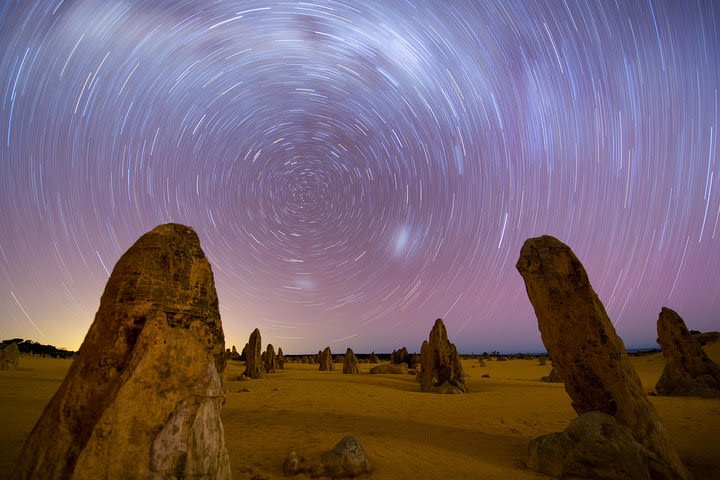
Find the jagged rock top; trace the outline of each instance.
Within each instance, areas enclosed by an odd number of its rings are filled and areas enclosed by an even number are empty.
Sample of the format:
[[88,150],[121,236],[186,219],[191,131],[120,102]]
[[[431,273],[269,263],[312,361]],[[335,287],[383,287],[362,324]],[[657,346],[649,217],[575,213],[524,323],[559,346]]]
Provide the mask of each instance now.
[[223,394],[222,380],[226,360],[224,340],[212,270],[201,248],[198,236],[191,228],[176,223],[157,227],[139,238],[118,260],[106,285],[94,320],[66,377],[28,438],[12,478],[149,478],[154,475],[167,478],[209,475],[215,478],[229,478],[229,464],[219,412]]

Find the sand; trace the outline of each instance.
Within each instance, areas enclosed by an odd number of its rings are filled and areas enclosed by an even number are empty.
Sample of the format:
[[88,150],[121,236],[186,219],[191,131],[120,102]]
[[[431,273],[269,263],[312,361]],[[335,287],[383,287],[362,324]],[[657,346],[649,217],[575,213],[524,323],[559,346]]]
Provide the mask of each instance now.
[[[537,380],[549,372],[550,366],[539,366],[537,360],[486,361],[486,367],[480,367],[477,361],[463,360],[470,393],[465,395],[443,395],[420,393],[412,375],[342,375],[340,363],[333,372],[319,372],[316,365],[286,363],[286,369],[261,380],[228,382],[227,403],[221,411],[234,479],[254,477],[282,478],[282,461],[291,449],[313,461],[349,433],[357,437],[377,466],[373,479],[437,479],[441,478],[532,479],[549,478],[527,470],[523,465],[528,441],[533,437],[564,429],[575,416],[562,384],[546,384]],[[0,479],[6,477],[25,439],[69,367],[70,361],[23,356],[19,371],[0,371],[0,419],[4,448],[0,449]],[[720,399],[650,397],[681,457],[698,480],[716,478],[720,468]],[[631,359],[647,391],[651,393],[664,365],[662,355],[655,354]],[[720,361],[720,342],[705,348],[714,361]],[[245,369],[242,362],[230,362],[229,376],[238,375]],[[360,364],[361,371],[366,373],[372,365]]]

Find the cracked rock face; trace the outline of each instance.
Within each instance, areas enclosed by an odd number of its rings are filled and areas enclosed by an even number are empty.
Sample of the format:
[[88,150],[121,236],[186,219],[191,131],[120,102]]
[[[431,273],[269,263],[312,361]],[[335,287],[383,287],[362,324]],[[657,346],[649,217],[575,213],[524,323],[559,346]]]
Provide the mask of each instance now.
[[219,412],[223,401],[223,376],[226,359],[224,341],[212,271],[195,232],[190,227],[166,223],[146,233],[119,259],[106,285],[97,314],[66,377],[26,441],[12,477],[16,479],[51,478],[71,479],[112,478],[230,478],[229,461]]
[[656,460],[650,463],[651,478],[691,478],[672,446],[654,408],[647,398],[637,374],[631,364],[623,343],[616,333],[603,305],[591,285],[584,267],[569,247],[553,237],[544,236],[525,240],[516,267],[523,278],[529,298],[537,317],[539,330],[544,344],[578,414],[597,411],[613,416],[619,424],[627,426],[637,442],[653,454]]
[[676,312],[663,306],[657,322],[658,339],[666,362],[664,370],[656,385],[656,391],[658,395],[683,396],[720,397],[720,366],[709,358],[687,329],[684,321]]

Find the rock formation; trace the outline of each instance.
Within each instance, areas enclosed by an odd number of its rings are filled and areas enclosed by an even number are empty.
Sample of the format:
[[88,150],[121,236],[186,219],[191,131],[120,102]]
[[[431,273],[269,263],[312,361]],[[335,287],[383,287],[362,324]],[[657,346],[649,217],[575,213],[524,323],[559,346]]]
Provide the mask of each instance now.
[[223,402],[223,379],[226,361],[224,339],[212,271],[194,231],[182,225],[169,224],[158,227],[142,236],[117,262],[104,290],[96,316],[65,378],[27,439],[11,479],[57,478],[62,479],[129,478],[230,478],[229,463],[219,411]]
[[681,317],[673,310],[663,307],[660,313],[657,323],[658,338],[666,363],[664,370],[655,388],[658,395],[683,396],[720,397],[720,366],[709,358],[690,333]]
[[369,355],[368,363],[375,364],[379,363],[378,362],[378,358],[374,351]]
[[301,358],[301,362],[302,364],[306,364],[311,363],[308,357],[309,356],[303,355]]
[[246,368],[244,375],[252,379],[259,379],[265,377],[265,368],[262,360],[261,347],[261,336],[259,331],[257,328],[250,334],[249,341],[244,350],[246,358]]
[[233,345],[231,350],[229,354],[229,359],[231,360],[238,361],[242,358],[241,357],[240,353],[238,353],[235,346]]
[[246,361],[247,357],[247,353],[249,348],[249,344],[247,343],[246,343],[241,353],[241,359],[242,361]]
[[277,369],[283,370],[284,369],[285,359],[282,349],[283,348],[278,348],[277,356],[276,359],[276,363]]
[[565,431],[546,435],[533,439],[529,445],[528,468],[556,478],[613,479],[627,479],[650,480],[649,467],[649,458],[653,456],[640,444],[635,440],[629,428],[618,423],[612,416],[599,412],[590,412],[578,416]]
[[305,461],[304,457],[299,456],[295,451],[291,451],[284,461],[283,464],[283,474],[286,476],[294,476],[304,472],[306,470]]
[[371,374],[407,374],[408,372],[407,366],[404,364],[397,365],[389,364],[382,364],[371,368],[369,372]]
[[288,477],[300,474],[305,474],[311,478],[316,478],[320,477],[333,479],[342,478],[352,478],[374,472],[374,466],[366,454],[364,449],[354,437],[346,436],[329,452],[322,455],[319,463],[313,464],[307,464],[304,457],[299,455],[294,451],[290,452],[283,462],[283,474]]
[[321,463],[324,471],[323,475],[334,479],[339,478],[355,477],[367,473],[371,473],[375,468],[361,445],[353,436],[346,436],[329,452],[323,455],[321,459]]
[[523,277],[528,295],[536,314],[541,337],[554,366],[562,378],[577,414],[598,411],[614,416],[618,423],[630,429],[636,441],[654,455],[648,467],[652,478],[667,478],[688,479],[690,476],[671,444],[654,408],[648,399],[623,345],[590,283],[584,268],[570,248],[553,237],[544,236],[527,240],[523,246],[516,268]]
[[409,365],[407,365],[411,368],[415,368],[420,365],[421,362],[420,355],[419,355],[415,353],[409,356]]
[[343,374],[360,374],[359,365],[358,359],[351,348],[348,348],[344,357],[343,366]]
[[701,346],[705,346],[705,345],[714,343],[720,341],[720,332],[714,331],[699,333],[695,333],[691,332],[694,340]]
[[334,367],[333,368],[333,363],[332,354],[329,346],[319,353],[318,357],[319,369],[321,371],[332,371]]
[[448,339],[446,329],[441,319],[437,319],[430,333],[429,341],[424,341],[421,348],[420,361],[420,370],[416,376],[422,391],[454,393],[466,393],[467,389],[464,379],[464,373],[458,353],[455,347]]
[[19,365],[20,352],[17,343],[12,343],[0,350],[0,370],[4,370],[17,369]]
[[563,383],[563,381],[560,375],[557,370],[558,369],[552,368],[551,369],[548,375],[540,378],[540,381],[548,383]]
[[276,373],[276,354],[274,348],[272,344],[268,344],[266,350],[264,353],[264,360],[263,362],[266,373]]
[[410,365],[410,357],[408,351],[406,347],[402,347],[402,348],[398,350],[391,353],[391,363],[396,364],[406,363],[406,364]]

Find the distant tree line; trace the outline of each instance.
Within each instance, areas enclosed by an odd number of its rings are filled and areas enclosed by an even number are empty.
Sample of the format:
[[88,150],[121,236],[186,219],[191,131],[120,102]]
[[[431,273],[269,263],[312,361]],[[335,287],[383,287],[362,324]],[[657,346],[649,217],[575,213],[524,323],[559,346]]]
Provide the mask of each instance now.
[[19,349],[22,354],[30,354],[41,355],[56,358],[72,358],[75,354],[75,352],[49,345],[45,345],[31,340],[26,340],[19,338],[4,340],[0,343],[0,348],[4,348],[13,343],[17,343]]

